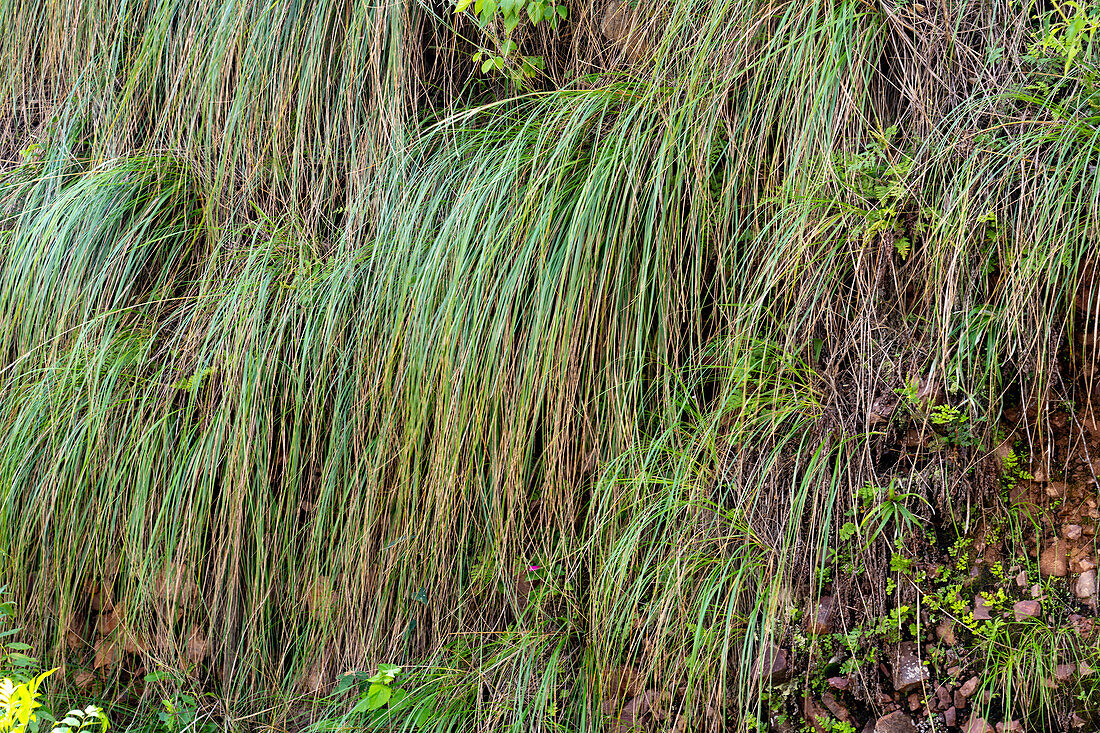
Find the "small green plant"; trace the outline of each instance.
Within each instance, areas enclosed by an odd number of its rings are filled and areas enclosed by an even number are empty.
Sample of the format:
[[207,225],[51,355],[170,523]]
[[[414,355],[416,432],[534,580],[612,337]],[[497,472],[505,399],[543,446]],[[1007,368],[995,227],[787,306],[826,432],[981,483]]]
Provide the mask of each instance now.
[[183,691],[183,680],[169,672],[160,671],[145,675],[146,684],[167,680],[171,682],[172,695],[161,700],[162,709],[158,712],[154,729],[160,733],[212,733],[218,729],[211,721],[199,722],[199,701],[196,696]]
[[488,47],[483,46],[471,56],[473,61],[480,64],[481,73],[486,74],[493,72],[503,73],[519,86],[524,86],[526,81],[536,76],[546,66],[543,57],[517,54],[518,44],[512,35],[525,16],[533,27],[544,20],[556,31],[559,22],[568,18],[568,9],[565,5],[548,0],[455,0],[455,14],[461,14],[473,7],[473,11],[478,20],[478,24],[489,43]]
[[57,723],[50,733],[79,733],[83,731],[106,731],[110,726],[109,720],[104,711],[95,705],[90,705],[82,709],[73,709],[67,712],[64,718]]
[[415,705],[407,690],[394,684],[404,671],[401,667],[383,662],[372,676],[362,672],[349,672],[339,679],[333,693],[336,697],[357,688],[360,698],[348,713],[348,717],[363,716],[393,720],[398,716],[408,716],[416,726],[420,726],[425,724],[433,714],[433,707],[420,699]]
[[23,733],[33,726],[37,719],[37,712],[41,705],[39,698],[39,688],[42,682],[56,670],[54,669],[42,673],[24,682],[17,682],[7,677],[0,679],[0,731],[7,733]]
[[1065,2],[1053,4],[1054,10],[1043,19],[1043,31],[1029,51],[1029,56],[1034,59],[1052,56],[1062,60],[1064,64],[1063,73],[1068,75],[1078,55],[1092,42],[1096,32],[1100,27],[1100,14],[1094,4],[1086,5],[1075,0],[1069,0]]
[[[866,537],[866,541],[869,545],[882,534],[888,524],[893,523],[895,527],[895,539],[903,537],[920,524],[921,519],[908,508],[908,501],[913,500],[927,504],[927,500],[913,492],[899,492],[896,487],[896,481],[892,478],[881,499],[867,510],[859,526],[860,533]],[[868,484],[873,496],[877,496],[882,492]]]

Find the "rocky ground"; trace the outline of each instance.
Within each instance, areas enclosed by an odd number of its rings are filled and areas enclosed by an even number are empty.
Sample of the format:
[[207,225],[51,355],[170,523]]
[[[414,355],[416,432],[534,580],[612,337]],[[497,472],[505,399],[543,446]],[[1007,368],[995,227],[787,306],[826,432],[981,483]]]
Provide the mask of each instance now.
[[[760,723],[761,730],[865,733],[1055,731],[1100,730],[1100,662],[1095,625],[1098,598],[1096,528],[1100,515],[1093,461],[1100,456],[1100,420],[1091,401],[1080,408],[1067,403],[1046,414],[1009,408],[1002,427],[1006,438],[995,453],[995,468],[1002,495],[998,506],[970,513],[968,533],[951,532],[943,525],[923,534],[918,526],[895,543],[884,591],[889,600],[884,617],[867,617],[865,607],[833,591],[834,582],[825,582],[820,600],[792,613],[792,624],[757,672],[764,685],[768,720]],[[833,578],[859,571],[858,563],[837,551]],[[1050,436],[1048,451],[1027,453],[1028,436]]]

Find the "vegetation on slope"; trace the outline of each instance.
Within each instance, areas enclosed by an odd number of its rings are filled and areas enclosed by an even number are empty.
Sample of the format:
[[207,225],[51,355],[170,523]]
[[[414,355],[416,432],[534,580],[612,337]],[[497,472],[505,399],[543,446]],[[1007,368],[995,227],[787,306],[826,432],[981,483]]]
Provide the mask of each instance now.
[[[0,545],[31,643],[64,667],[69,683],[131,705],[148,703],[165,678],[217,694],[220,724],[298,729],[319,718],[286,700],[349,688],[345,671],[402,665],[362,685],[376,695],[347,724],[429,730],[593,730],[629,723],[619,703],[645,698],[645,725],[689,730],[745,730],[769,723],[763,666],[792,632],[791,608],[823,592],[867,618],[889,618],[916,591],[885,582],[897,549],[969,536],[981,512],[1009,502],[996,469],[1008,407],[1035,416],[1022,449],[1050,474],[1048,404],[1087,405],[1099,307],[1092,278],[1100,187],[1094,11],[1004,0],[928,4],[844,1],[570,5],[564,22],[515,25],[505,54],[505,11],[481,28],[469,10],[428,3],[59,0],[51,4],[0,0],[4,175],[0,190]],[[861,573],[825,574],[854,535]],[[481,53],[503,59],[483,72]],[[917,451],[898,448],[916,430]]]

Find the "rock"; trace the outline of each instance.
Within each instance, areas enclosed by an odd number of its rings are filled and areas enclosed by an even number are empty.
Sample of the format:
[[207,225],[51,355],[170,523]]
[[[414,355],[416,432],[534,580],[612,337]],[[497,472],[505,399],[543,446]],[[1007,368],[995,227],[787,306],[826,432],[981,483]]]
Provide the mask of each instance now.
[[1065,544],[1061,541],[1057,540],[1053,544],[1046,548],[1040,553],[1039,562],[1039,569],[1041,574],[1045,577],[1053,576],[1056,577],[1064,577],[1067,573],[1068,569],[1066,557],[1067,551]]
[[123,634],[123,651],[127,653],[136,654],[143,654],[148,651],[148,644],[144,636],[140,634],[130,633]]
[[1063,684],[1069,681],[1077,671],[1076,665],[1070,664],[1059,664],[1055,666],[1054,677],[1057,684]]
[[846,677],[841,677],[831,677],[827,679],[827,683],[830,688],[842,691],[848,690],[850,686],[850,679]]
[[834,599],[830,596],[822,596],[818,602],[816,611],[814,614],[807,616],[804,626],[805,633],[813,635],[822,635],[831,633],[833,628],[833,615]]
[[623,733],[630,731],[635,731],[642,722],[641,718],[649,712],[653,703],[658,697],[656,690],[649,690],[644,693],[634,697],[623,706],[617,717],[616,725],[612,728]]
[[1084,600],[1090,599],[1096,593],[1097,587],[1096,583],[1097,577],[1096,569],[1089,569],[1082,573],[1078,578],[1075,588],[1075,593],[1078,598]]
[[1026,570],[1020,570],[1015,577],[1015,581],[1016,585],[1020,588],[1026,588],[1028,585],[1028,579]]
[[996,725],[996,729],[997,733],[1023,733],[1022,723],[1017,720],[1013,720],[1006,722],[998,722]]
[[972,676],[959,688],[958,692],[965,698],[969,699],[974,695],[978,688],[980,681],[977,676]]
[[624,0],[617,0],[609,5],[600,26],[601,33],[609,40],[621,48],[635,61],[643,59],[648,53],[650,46],[650,39],[647,31],[644,11],[643,7],[633,7],[631,3]]
[[808,693],[803,700],[802,709],[805,721],[808,722],[817,733],[829,733],[831,726],[829,720],[829,712],[816,701]]
[[994,726],[988,723],[985,719],[978,717],[971,717],[961,728],[964,733],[996,733]]
[[1074,728],[1080,729],[1084,727],[1088,722],[1077,713],[1075,712],[1070,715],[1070,725]]
[[892,673],[893,688],[901,694],[906,694],[921,686],[923,682],[929,679],[929,673],[918,657],[916,643],[907,642],[899,645],[898,650],[894,658]]
[[1013,613],[1016,621],[1022,621],[1029,618],[1036,618],[1040,616],[1042,611],[1041,604],[1035,600],[1023,600],[1015,603],[1013,607]]
[[1091,674],[1095,670],[1085,661],[1081,661],[1078,666],[1078,671],[1081,676],[1086,676]]
[[110,634],[119,626],[125,615],[125,603],[118,603],[112,610],[100,614],[97,620],[97,630],[100,636],[106,636]]
[[117,665],[122,659],[122,650],[117,643],[104,639],[100,639],[95,646],[95,654],[93,666],[96,670],[105,667],[111,668]]
[[911,712],[916,712],[922,708],[922,696],[918,693],[914,692],[909,694],[907,698],[908,707]]
[[1085,636],[1089,635],[1092,630],[1092,619],[1078,614],[1070,614],[1068,618],[1069,622],[1080,635]]
[[968,706],[968,700],[966,696],[962,694],[958,689],[953,692],[953,706],[959,710],[965,710]]
[[769,648],[765,649],[753,667],[752,676],[754,680],[763,679],[768,682],[773,683],[784,682],[790,678],[790,669],[786,651],[771,644]]
[[187,656],[189,661],[193,664],[199,664],[207,658],[208,650],[208,642],[200,627],[196,625],[191,628],[187,643]]
[[939,641],[949,646],[954,646],[956,641],[954,621],[945,618],[938,623],[935,632],[936,636]]
[[828,692],[824,692],[821,697],[822,702],[829,711],[839,720],[843,722],[850,723],[853,718],[847,708],[837,701],[834,695]]
[[90,687],[95,678],[92,672],[86,670],[82,670],[75,673],[72,678],[75,686],[82,691],[83,691]]
[[973,616],[975,620],[989,620],[992,618],[991,609],[984,598],[979,594],[974,597],[974,603]]
[[1082,527],[1077,524],[1066,524],[1062,526],[1062,536],[1068,540],[1078,540],[1082,535]]
[[936,687],[935,694],[940,708],[944,710],[952,706],[952,697],[951,692],[946,685],[941,684]]
[[874,733],[917,733],[917,729],[909,715],[901,711],[895,711],[879,718],[876,722],[874,728]]
[[627,665],[610,669],[605,678],[605,692],[612,699],[617,701],[635,697],[638,693],[645,679],[632,667]]
[[957,712],[955,707],[949,707],[944,714],[944,722],[947,727],[955,727],[957,723]]

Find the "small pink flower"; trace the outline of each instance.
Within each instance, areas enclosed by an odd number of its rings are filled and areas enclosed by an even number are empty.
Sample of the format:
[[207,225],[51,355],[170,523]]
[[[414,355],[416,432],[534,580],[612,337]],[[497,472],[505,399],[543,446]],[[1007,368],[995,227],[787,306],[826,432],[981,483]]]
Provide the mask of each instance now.
[[535,565],[531,565],[530,567],[529,565],[529,572],[533,572],[539,570],[540,566]]

